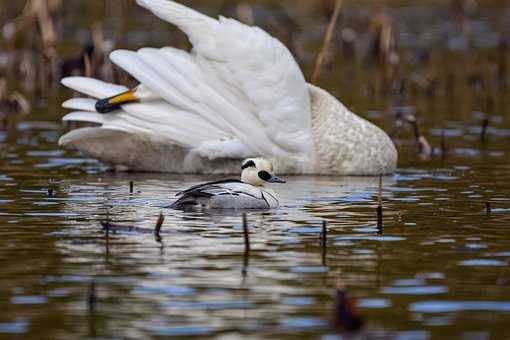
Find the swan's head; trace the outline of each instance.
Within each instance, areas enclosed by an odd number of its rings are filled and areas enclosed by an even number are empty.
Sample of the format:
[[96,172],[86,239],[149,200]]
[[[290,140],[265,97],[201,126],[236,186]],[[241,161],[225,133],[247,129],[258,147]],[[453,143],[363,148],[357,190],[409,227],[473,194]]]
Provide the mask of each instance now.
[[273,167],[271,163],[267,160],[262,158],[253,158],[247,159],[242,163],[242,169],[241,180],[246,183],[256,186],[263,186],[267,183],[285,183],[285,181],[281,179],[274,175],[273,171]]

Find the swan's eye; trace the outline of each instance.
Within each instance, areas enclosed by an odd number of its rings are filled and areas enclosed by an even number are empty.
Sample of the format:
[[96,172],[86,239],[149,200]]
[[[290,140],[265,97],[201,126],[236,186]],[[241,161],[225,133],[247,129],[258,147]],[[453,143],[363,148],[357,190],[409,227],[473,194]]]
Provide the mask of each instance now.
[[256,165],[255,162],[252,160],[250,160],[248,161],[241,166],[242,170],[247,169],[245,168],[254,167],[255,169]]

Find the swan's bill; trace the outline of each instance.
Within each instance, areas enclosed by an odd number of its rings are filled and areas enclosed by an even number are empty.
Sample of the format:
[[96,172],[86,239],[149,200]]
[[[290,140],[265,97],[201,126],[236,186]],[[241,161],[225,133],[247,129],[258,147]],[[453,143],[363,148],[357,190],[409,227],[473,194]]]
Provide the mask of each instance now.
[[95,107],[96,111],[103,114],[110,113],[116,110],[120,109],[121,105],[137,102],[140,100],[135,94],[136,88],[135,88],[111,97],[99,100],[96,102]]

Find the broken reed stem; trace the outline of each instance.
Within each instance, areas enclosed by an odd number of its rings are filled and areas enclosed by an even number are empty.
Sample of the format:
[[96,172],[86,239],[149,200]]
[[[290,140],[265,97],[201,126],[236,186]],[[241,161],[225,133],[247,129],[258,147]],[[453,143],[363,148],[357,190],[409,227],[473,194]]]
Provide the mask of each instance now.
[[325,57],[330,45],[331,41],[338,19],[340,12],[342,6],[343,0],[336,0],[334,11],[325,34],[321,50],[317,58],[314,70],[312,77],[312,83],[317,84]]
[[243,213],[242,221],[243,221],[244,242],[245,244],[245,251],[247,254],[250,250],[251,249],[250,244],[249,233],[247,219],[247,214],[245,213]]
[[377,227],[381,233],[383,230],[383,215],[382,196],[382,175],[380,175],[379,178],[378,197],[378,205],[376,210],[377,212]]
[[162,212],[161,211],[156,224],[154,233],[155,235],[158,239],[160,238],[160,234],[161,228],[163,224],[165,219]]
[[327,246],[327,222],[324,220],[323,219],[322,226],[322,233],[321,244],[322,248],[326,248]]
[[134,182],[132,181],[130,181],[129,186],[129,191],[131,195],[134,191]]
[[485,204],[486,210],[487,215],[491,215],[492,211],[492,207],[490,202],[486,202]]

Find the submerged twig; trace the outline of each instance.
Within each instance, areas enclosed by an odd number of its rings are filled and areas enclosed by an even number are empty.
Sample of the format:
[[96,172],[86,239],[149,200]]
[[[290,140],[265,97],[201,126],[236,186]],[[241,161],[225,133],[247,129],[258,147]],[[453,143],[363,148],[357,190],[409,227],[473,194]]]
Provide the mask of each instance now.
[[487,215],[491,215],[492,211],[492,206],[490,201],[488,201],[485,203],[486,211]]
[[321,50],[317,58],[314,70],[312,77],[312,83],[316,84],[319,78],[324,60],[328,50],[339,16],[343,1],[344,0],[336,0],[334,11],[325,34]]

